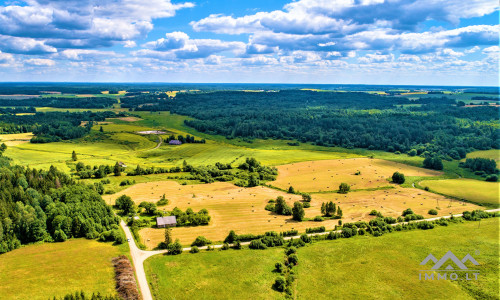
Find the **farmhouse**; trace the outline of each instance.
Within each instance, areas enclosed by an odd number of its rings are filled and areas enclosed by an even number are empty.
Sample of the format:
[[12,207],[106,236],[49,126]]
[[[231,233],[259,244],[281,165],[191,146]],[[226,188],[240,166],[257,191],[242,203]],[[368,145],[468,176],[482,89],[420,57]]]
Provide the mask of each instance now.
[[181,144],[183,143],[178,140],[170,140],[169,143],[171,145],[183,145]]
[[157,217],[156,220],[158,229],[159,228],[172,227],[176,226],[176,217],[174,216],[167,216],[165,217]]

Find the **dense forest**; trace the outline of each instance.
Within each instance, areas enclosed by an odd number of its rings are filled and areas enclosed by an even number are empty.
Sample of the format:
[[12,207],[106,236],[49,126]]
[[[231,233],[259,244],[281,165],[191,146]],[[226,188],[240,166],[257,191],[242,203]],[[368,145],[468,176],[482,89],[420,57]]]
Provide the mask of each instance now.
[[20,106],[43,107],[66,108],[84,108],[86,109],[95,108],[99,109],[108,108],[119,102],[115,99],[106,97],[80,97],[76,98],[56,97],[45,97],[43,98],[33,98],[21,100],[4,99],[0,99],[0,106],[10,106],[15,107]]
[[123,102],[136,105],[135,110],[160,111],[168,111],[197,118],[184,123],[204,133],[223,135],[230,139],[235,138],[289,139],[324,146],[338,146],[348,148],[363,148],[393,152],[405,152],[422,156],[438,155],[445,159],[461,159],[469,152],[475,149],[490,149],[499,147],[498,107],[478,107],[470,108],[458,107],[453,100],[445,97],[429,99],[425,98],[413,101],[403,97],[391,97],[358,93],[340,93],[288,90],[279,92],[248,92],[180,93],[172,100],[157,99],[155,95],[141,95],[134,98],[124,99]]
[[[42,143],[73,139],[82,137],[89,132],[94,122],[103,121],[107,118],[120,116],[111,111],[105,112],[88,112],[71,113],[67,112],[56,112],[38,113],[30,115],[12,115],[10,114],[0,115],[0,134],[5,133],[11,134],[14,133],[20,133],[33,132],[36,136],[30,141],[33,143]],[[86,126],[81,126],[83,122],[87,122]]]
[[48,170],[39,170],[16,166],[2,166],[0,170],[0,253],[4,253],[20,247],[21,245],[40,241],[55,241],[60,242],[72,237],[84,237],[92,239],[112,230],[117,229],[118,219],[93,187],[75,183],[67,174],[52,167]]

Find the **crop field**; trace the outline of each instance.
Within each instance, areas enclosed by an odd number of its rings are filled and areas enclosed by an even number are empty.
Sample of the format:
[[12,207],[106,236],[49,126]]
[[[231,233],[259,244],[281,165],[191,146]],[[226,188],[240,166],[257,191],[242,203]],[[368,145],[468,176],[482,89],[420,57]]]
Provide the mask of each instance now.
[[[301,196],[289,194],[262,186],[251,188],[241,188],[228,183],[220,183],[189,185],[182,185],[173,181],[139,183],[114,195],[103,196],[108,204],[113,204],[117,197],[123,194],[130,195],[136,204],[143,202],[157,202],[164,193],[170,201],[169,205],[159,209],[171,210],[175,207],[185,210],[189,207],[196,211],[206,207],[212,219],[208,226],[188,227],[180,227],[172,229],[174,238],[179,238],[184,245],[189,245],[196,237],[201,235],[213,241],[221,241],[226,237],[230,230],[234,230],[239,234],[251,233],[256,234],[262,234],[267,231],[281,231],[295,229],[303,232],[310,227],[324,226],[328,229],[332,229],[338,224],[338,220],[326,220],[322,222],[307,221],[299,222],[292,220],[291,216],[280,216],[265,210],[266,205],[270,199],[274,199],[278,196],[283,196],[289,205],[293,207],[293,202],[301,200]],[[438,207],[438,216],[447,215],[480,208],[473,204],[447,199],[445,197],[416,189],[406,188],[396,188],[385,190],[351,192],[347,196],[335,193],[313,194],[310,208],[305,208],[306,218],[312,218],[321,215],[321,203],[332,201],[341,206],[343,213],[343,222],[373,219],[369,214],[372,209],[382,212],[386,216],[396,217],[401,215],[402,211],[407,208],[411,208],[417,213],[429,217],[428,210]],[[164,229],[146,228],[140,231],[143,243],[149,248],[155,248],[164,238]]]
[[[340,183],[344,182],[350,184],[352,190],[360,189],[375,188],[389,185],[388,180],[396,170],[408,176],[438,176],[443,173],[434,171],[410,166],[379,159],[356,158],[345,160],[311,161],[278,166],[279,175],[276,181],[270,182],[271,185],[287,190],[289,186],[293,186],[295,190],[303,192],[321,192],[338,190]],[[359,171],[360,175],[354,175]]]
[[420,186],[428,187],[432,191],[478,203],[495,206],[499,205],[499,200],[500,182],[489,182],[470,179],[450,179],[448,180],[433,180],[420,182]]
[[490,149],[492,150],[488,150],[478,151],[472,152],[467,154],[467,158],[483,158],[492,159],[496,161],[498,163],[500,160],[500,150],[498,149]]
[[[498,232],[499,220],[495,219],[481,220],[481,226],[476,222],[468,222],[424,231],[396,232],[376,238],[369,236],[314,243],[298,250],[299,263],[296,272],[295,294],[297,299],[355,299],[370,298],[377,294],[382,299],[440,299],[452,297],[456,299],[487,298],[498,299]],[[277,274],[272,272],[275,263],[283,259],[283,248],[272,248],[265,250],[241,250],[213,251],[196,254],[183,254],[179,256],[155,256],[145,261],[145,268],[155,299],[192,299],[196,298],[213,299],[225,298],[237,294],[244,298],[273,299],[284,299],[283,294],[273,291],[271,287]],[[420,263],[430,252],[439,258],[447,252],[451,251],[461,259],[469,252],[480,264],[479,268],[481,273],[478,281],[453,281],[447,280],[419,281]]]
[[86,294],[99,293],[106,295],[115,295],[115,289],[114,272],[111,259],[129,250],[127,245],[117,247],[107,243],[101,243],[96,241],[83,239],[74,239],[61,243],[50,243],[26,246],[8,253],[0,255],[0,299],[51,299],[55,296],[60,297],[68,293],[72,293],[83,290]]
[[0,134],[0,143],[5,143],[8,147],[15,146],[26,143],[29,143],[30,139],[33,137],[33,133],[21,133],[19,134]]

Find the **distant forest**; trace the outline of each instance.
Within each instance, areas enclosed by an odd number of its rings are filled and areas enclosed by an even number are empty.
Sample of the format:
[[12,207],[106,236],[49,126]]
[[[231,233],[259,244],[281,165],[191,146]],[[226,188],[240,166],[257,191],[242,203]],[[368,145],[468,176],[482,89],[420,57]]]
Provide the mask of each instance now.
[[115,99],[106,97],[81,97],[77,98],[55,97],[45,97],[43,98],[32,98],[20,100],[4,99],[0,99],[0,106],[11,106],[16,107],[20,106],[41,107],[68,108],[83,108],[88,109],[93,108],[100,109],[104,108],[108,108],[119,102]]
[[406,152],[412,155],[439,155],[445,159],[459,159],[475,149],[499,148],[499,125],[498,121],[499,109],[494,107],[482,107],[466,108],[457,106],[455,100],[444,97],[431,99],[425,98],[413,101],[403,97],[391,97],[358,93],[338,93],[295,90],[287,90],[279,92],[251,92],[225,91],[209,93],[181,93],[171,100],[159,98],[155,95],[145,94],[121,100],[125,105],[134,106],[134,110],[153,111],[167,111],[196,118],[184,122],[189,126],[205,133],[222,135],[230,139],[236,138],[289,139],[324,146],[338,146],[348,148],[363,148],[393,152]]

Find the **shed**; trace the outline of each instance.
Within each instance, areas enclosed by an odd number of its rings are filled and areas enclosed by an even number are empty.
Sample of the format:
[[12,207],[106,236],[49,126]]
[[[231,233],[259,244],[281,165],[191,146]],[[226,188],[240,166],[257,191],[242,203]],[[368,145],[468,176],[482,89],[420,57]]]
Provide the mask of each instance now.
[[181,144],[183,143],[178,140],[170,140],[169,143],[171,145],[183,145]]
[[167,216],[165,217],[157,217],[156,220],[158,229],[159,228],[172,227],[176,226],[176,217],[174,216]]

